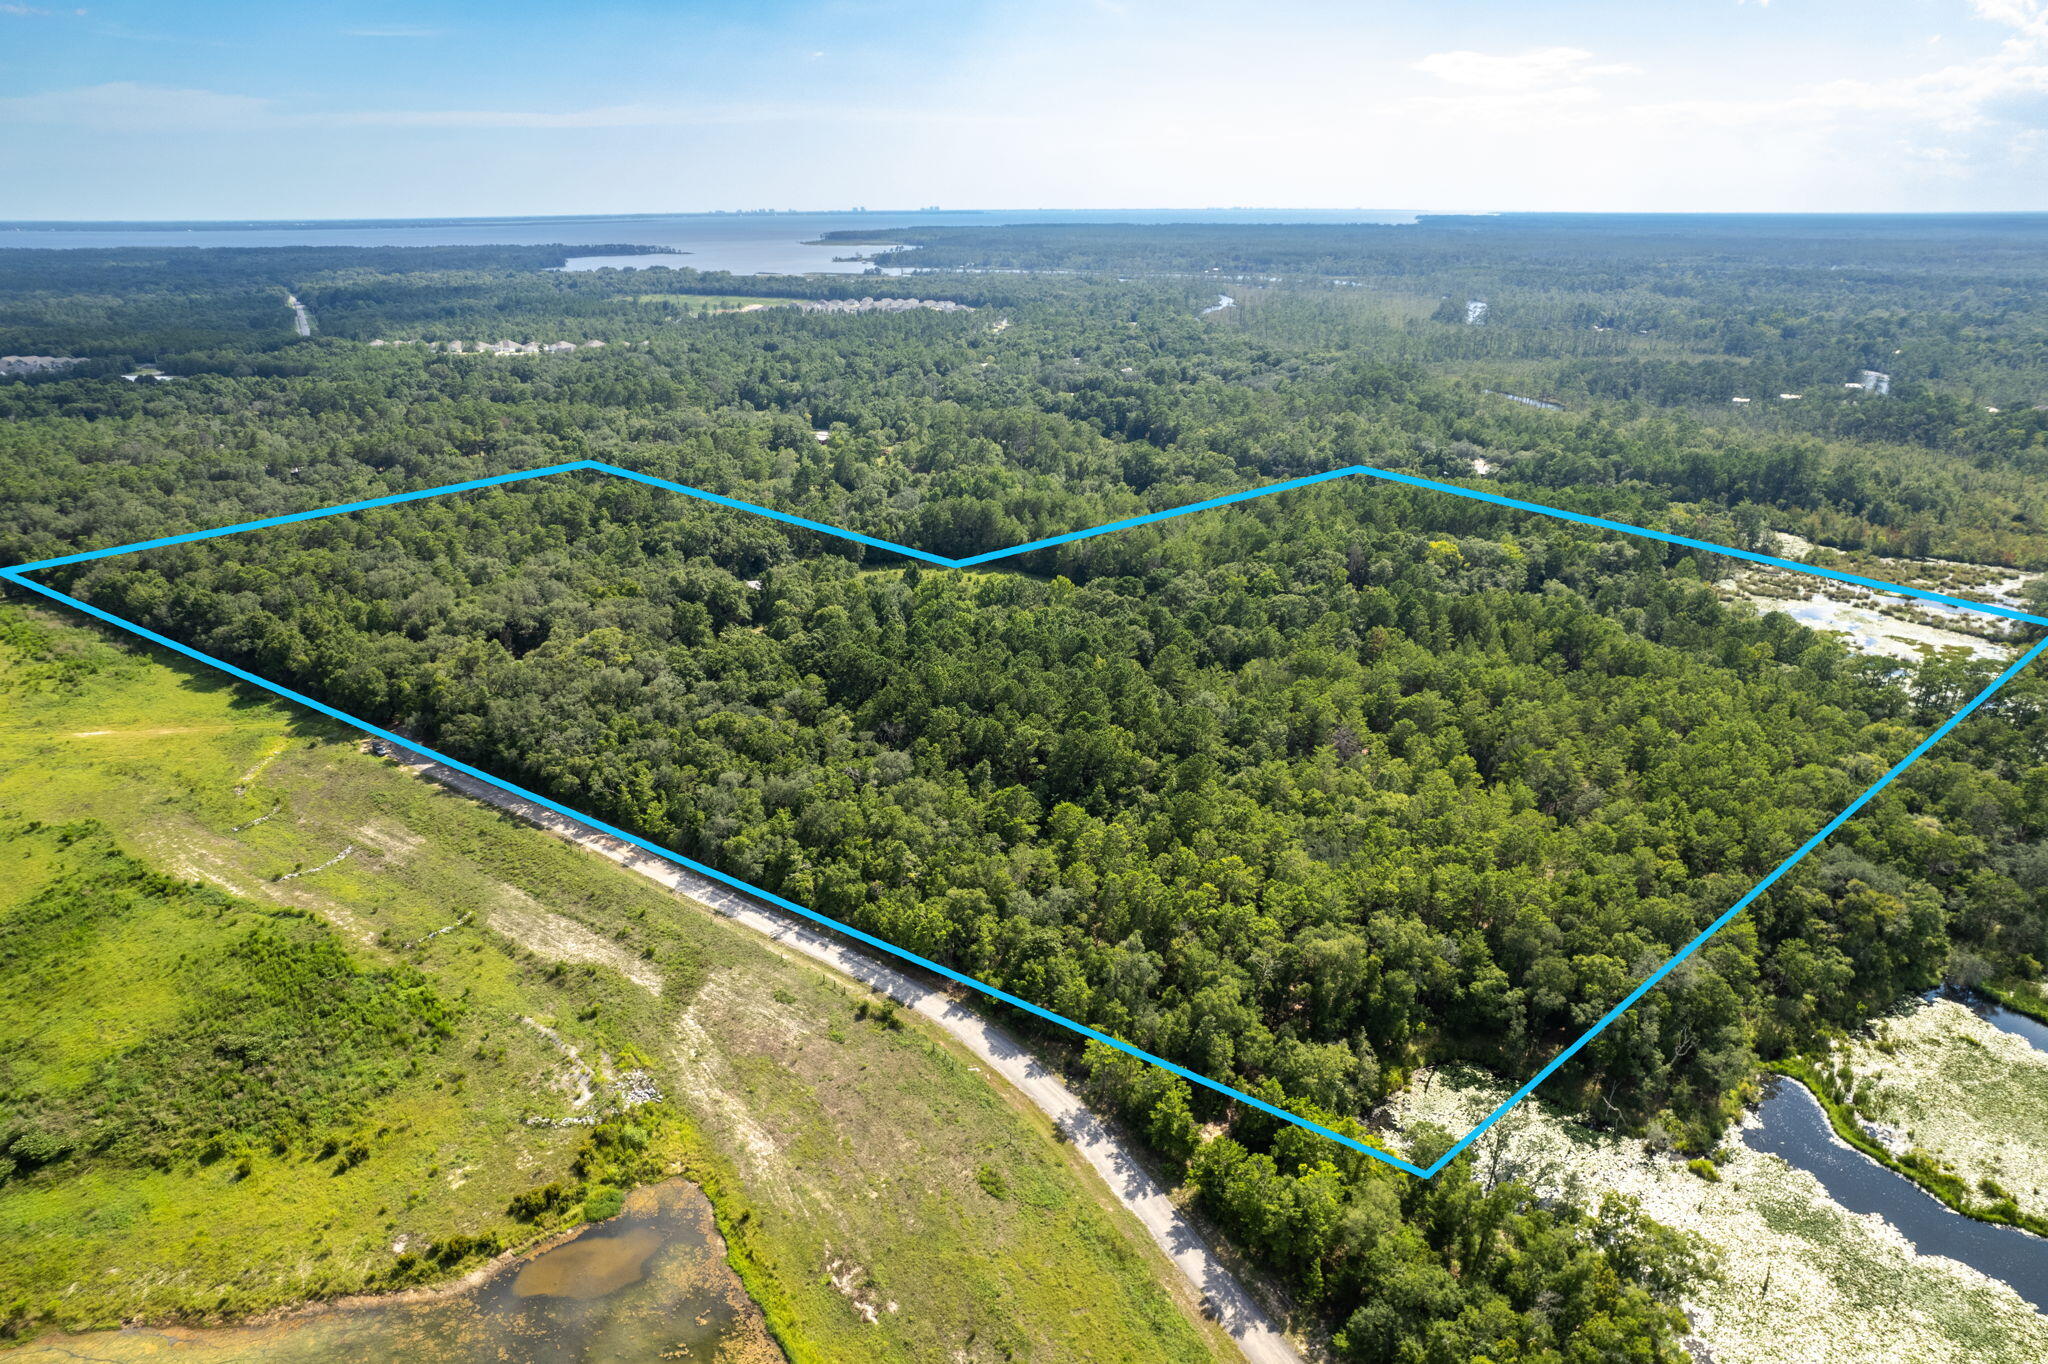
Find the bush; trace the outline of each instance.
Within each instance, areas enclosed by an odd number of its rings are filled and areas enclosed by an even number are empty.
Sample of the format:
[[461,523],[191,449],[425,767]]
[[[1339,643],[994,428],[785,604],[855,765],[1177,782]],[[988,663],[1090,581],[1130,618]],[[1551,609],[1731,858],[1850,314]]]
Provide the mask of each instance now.
[[895,999],[885,996],[877,1002],[862,1001],[855,1007],[856,1019],[871,1020],[888,1030],[899,1030],[904,1026]]
[[513,1198],[507,1208],[507,1215],[519,1221],[530,1223],[559,1210],[573,1199],[573,1190],[559,1182],[551,1182],[520,1193]]

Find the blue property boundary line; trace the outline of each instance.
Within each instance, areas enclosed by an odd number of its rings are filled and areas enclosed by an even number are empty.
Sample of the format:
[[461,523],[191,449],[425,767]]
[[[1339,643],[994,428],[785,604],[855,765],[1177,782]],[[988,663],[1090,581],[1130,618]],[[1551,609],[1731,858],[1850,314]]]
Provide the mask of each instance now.
[[583,470],[603,473],[943,567],[971,567],[1105,534],[1352,476],[1363,476],[1751,562],[2046,627],[2048,619],[2020,611],[1830,570],[1413,475],[1355,465],[964,558],[937,555],[602,462],[583,460],[25,563],[0,570],[0,578],[583,824],[661,858],[1091,1040],[1098,1041],[1249,1107],[1303,1128],[1421,1179],[1432,1178],[1808,855],[2047,649],[2048,636],[2036,643],[1737,901],[1563,1050],[1433,1163],[1423,1168],[1365,1141],[1310,1120],[711,867],[29,578],[31,572],[169,546]]
[[581,460],[442,486],[18,564],[0,571],[0,577],[80,563],[151,549],[307,521],[582,470],[599,472],[943,567],[973,567],[1061,545],[1349,477],[1362,476],[1732,558],[2048,628],[2048,617],[1786,559],[1418,476],[1358,465],[1267,485],[977,555],[955,558],[936,554],[600,461]]

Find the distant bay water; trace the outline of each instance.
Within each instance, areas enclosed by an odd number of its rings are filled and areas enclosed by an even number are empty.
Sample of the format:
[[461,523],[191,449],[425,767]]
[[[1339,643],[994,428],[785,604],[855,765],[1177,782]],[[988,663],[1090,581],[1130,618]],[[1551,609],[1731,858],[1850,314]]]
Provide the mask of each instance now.
[[952,210],[755,213],[274,222],[84,223],[0,223],[0,248],[190,247],[533,245],[635,245],[688,254],[655,260],[632,256],[571,257],[569,268],[662,264],[736,273],[860,273],[868,263],[833,259],[867,250],[850,244],[813,245],[824,233],[926,226],[997,226],[1005,224],[1223,222],[1399,225],[1415,223],[1419,210],[1299,210],[1210,208],[1103,210]]

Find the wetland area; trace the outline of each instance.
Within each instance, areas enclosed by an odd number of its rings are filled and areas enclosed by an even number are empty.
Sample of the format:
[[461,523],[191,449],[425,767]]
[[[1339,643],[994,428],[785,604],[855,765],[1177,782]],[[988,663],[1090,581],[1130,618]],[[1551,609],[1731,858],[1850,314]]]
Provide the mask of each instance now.
[[211,1364],[258,1360],[294,1364],[343,1359],[401,1359],[460,1364],[515,1360],[584,1361],[690,1360],[731,1364],[768,1364],[783,1357],[726,1259],[709,1203],[694,1185],[676,1179],[632,1192],[620,1216],[584,1229],[533,1254],[498,1262],[453,1289],[419,1290],[318,1306],[250,1324],[215,1328],[142,1328],[44,1337],[8,1357],[20,1364],[175,1359]]
[[[1515,1110],[1476,1145],[1481,1169],[1526,1181],[1552,1196],[1593,1203],[1609,1192],[1639,1201],[1646,1215],[1700,1238],[1719,1264],[1686,1304],[1700,1357],[1751,1364],[1808,1364],[1816,1360],[1881,1359],[1890,1364],[1941,1364],[1958,1359],[2032,1364],[2048,1354],[2048,1239],[1956,1213],[1912,1181],[1841,1142],[1810,1090],[1794,1080],[1774,1078],[1703,1177],[1682,1159],[1589,1127],[1536,1103]],[[2038,1151],[2048,1142],[2048,1026],[1978,997],[1939,992],[1913,1002],[1836,1051],[1872,1088],[1871,1105],[1896,1126],[1897,1149],[1920,1148],[1971,1181],[1995,1173],[2029,1211],[2041,1210]],[[1423,1121],[1460,1133],[1482,1120],[1506,1091],[1496,1080],[1474,1071],[1446,1068],[1424,1074],[1395,1100],[1393,1129],[1404,1134]]]
[[[1759,612],[1783,612],[1802,625],[1835,635],[1856,652],[1909,661],[1948,651],[2002,661],[2014,653],[2015,639],[1995,616],[1941,603],[1897,596],[1775,569],[1745,568],[1719,584],[1725,595],[1751,603]],[[1992,566],[1937,560],[1879,560],[1874,563],[1847,566],[1868,577],[1926,588],[2008,609],[2025,609],[2030,590],[2042,575]],[[1774,552],[1787,560],[1825,565],[1833,555],[1800,536],[1779,532]]]

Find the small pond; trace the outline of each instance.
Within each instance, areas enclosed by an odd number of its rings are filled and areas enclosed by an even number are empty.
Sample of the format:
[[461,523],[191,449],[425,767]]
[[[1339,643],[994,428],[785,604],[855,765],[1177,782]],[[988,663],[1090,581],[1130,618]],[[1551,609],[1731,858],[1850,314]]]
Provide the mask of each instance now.
[[310,1364],[341,1360],[403,1360],[418,1364],[509,1364],[528,1361],[714,1360],[740,1364],[779,1364],[783,1357],[729,1266],[707,1201],[694,1185],[675,1181],[634,1191],[621,1215],[493,1273],[480,1284],[460,1291],[405,1293],[311,1309],[262,1324],[211,1328],[140,1328],[44,1337],[6,1358],[12,1364],[173,1359],[208,1364],[261,1360],[266,1364]]

